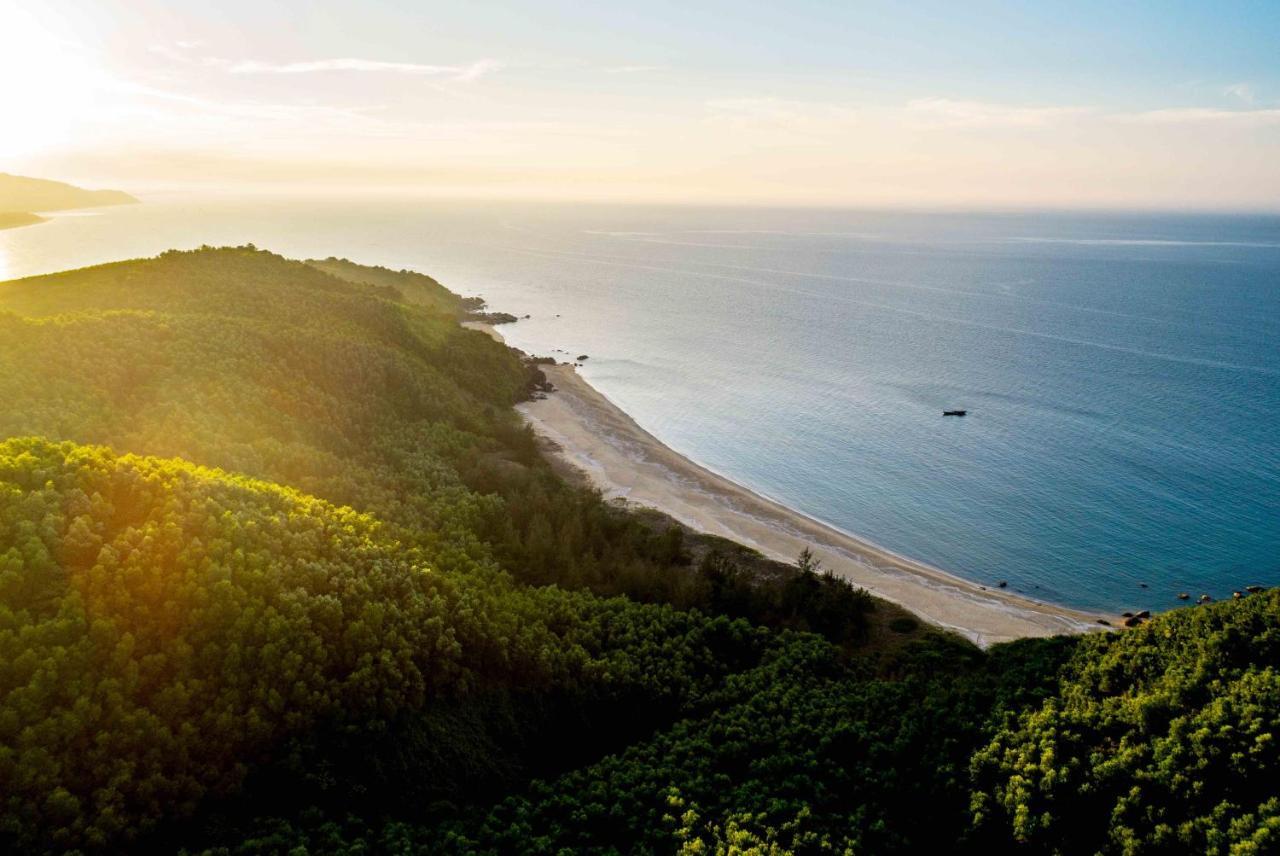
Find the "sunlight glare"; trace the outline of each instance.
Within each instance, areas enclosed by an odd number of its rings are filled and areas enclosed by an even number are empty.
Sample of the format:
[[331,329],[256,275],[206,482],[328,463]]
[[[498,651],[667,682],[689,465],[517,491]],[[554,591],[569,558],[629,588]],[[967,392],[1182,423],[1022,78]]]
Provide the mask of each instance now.
[[33,154],[69,141],[77,124],[92,106],[97,71],[83,53],[83,49],[58,38],[29,16],[16,9],[3,14],[0,24],[0,80],[6,81],[0,101],[0,157],[13,157]]

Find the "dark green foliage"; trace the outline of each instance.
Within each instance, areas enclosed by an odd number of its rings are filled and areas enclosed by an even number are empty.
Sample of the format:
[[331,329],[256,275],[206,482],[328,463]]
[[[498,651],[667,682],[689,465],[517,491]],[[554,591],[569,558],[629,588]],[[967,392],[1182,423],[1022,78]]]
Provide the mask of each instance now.
[[308,260],[305,264],[348,281],[386,288],[394,292],[400,299],[456,316],[476,312],[484,308],[484,299],[476,297],[460,297],[447,289],[432,277],[409,270],[394,271],[385,267],[360,265],[345,259],[332,257],[322,260]]
[[[681,530],[651,525],[606,504],[594,492],[564,484],[541,460],[532,434],[508,407],[526,391],[528,371],[507,347],[456,324],[456,313],[421,304],[459,300],[428,277],[332,260],[302,264],[247,247],[180,253],[0,284],[0,436],[39,435],[165,457],[178,457],[282,484],[376,515],[444,569],[495,561],[529,584],[553,583],[683,606],[709,606],[698,580],[686,565]],[[860,613],[850,601],[842,622],[858,625]],[[763,613],[733,613],[769,621]]]
[[[640,698],[675,711],[714,686],[727,667],[751,662],[764,639],[747,625],[547,588],[514,587],[500,575],[446,574],[419,565],[373,518],[280,488],[171,461],[114,456],[100,449],[19,439],[0,444],[0,727],[1,835],[20,846],[102,844],[136,836],[163,817],[189,815],[204,796],[231,793],[274,745],[326,723],[361,745],[394,722],[410,756],[414,775],[438,796],[468,774],[452,741],[468,733],[486,737],[462,707],[450,718],[439,705],[479,697],[492,717],[499,694],[567,695],[584,702]],[[405,719],[433,703],[435,719]],[[395,756],[347,754],[362,764]],[[392,770],[381,784],[404,780]]]
[[915,631],[919,626],[919,622],[913,618],[907,617],[899,617],[891,620],[889,626],[892,631],[899,633],[910,633]]
[[867,661],[850,660],[811,635],[786,635],[784,646],[770,651],[758,665],[731,677],[671,728],[589,766],[534,785],[488,808],[425,824],[402,819],[382,824],[320,813],[300,815],[296,823],[264,818],[232,853],[264,853],[286,844],[335,854],[370,847],[408,853],[685,852],[732,852],[718,847],[773,847],[758,852],[852,852],[879,853],[988,852],[968,837],[968,767],[971,751],[986,738],[989,719],[1038,703],[1053,691],[1052,675],[1071,650],[1073,640],[1035,640],[1004,647],[990,657],[935,634],[875,668]]
[[261,853],[840,852],[1276,852],[1280,823],[1276,789],[1280,594],[1160,616],[1133,633],[1019,642],[981,653],[824,572],[808,551],[790,567],[652,514],[619,508],[553,474],[512,408],[538,377],[512,350],[456,323],[482,303],[455,297],[429,277],[333,260],[303,264],[248,248],[197,251],[0,284],[0,851],[113,850]]
[[1081,643],[1066,669],[1058,694],[1010,723],[974,759],[976,819],[997,839],[1012,835],[1030,853],[1207,853],[1258,854],[1280,852],[1280,745],[1276,745],[1280,721],[1280,593],[1274,590],[1236,602],[1178,610],[1128,633],[1091,636]]
[[[556,479],[539,457],[532,436],[509,409],[526,380],[519,358],[486,336],[459,328],[453,314],[403,302],[403,292],[383,282],[354,283],[249,247],[183,253],[0,285],[0,325],[0,435],[30,434],[194,460],[269,481],[247,481],[174,462],[112,457],[101,449],[24,439],[3,447],[12,527],[0,533],[2,636],[9,668],[0,681],[0,783],[6,800],[0,833],[25,846],[102,845],[130,839],[248,783],[260,797],[284,791],[306,800],[361,797],[380,809],[440,798],[477,798],[596,757],[677,717],[683,705],[730,671],[751,666],[762,642],[744,625],[549,589],[514,588],[502,565],[527,582],[645,593],[645,599],[691,603],[661,582],[665,562],[687,571],[682,529],[654,527]],[[671,617],[704,636],[711,648],[685,650]],[[360,511],[345,510],[269,483],[289,484]],[[591,651],[616,651],[593,665]]]
[[866,592],[829,573],[816,571],[803,555],[795,568],[774,567],[763,573],[741,550],[712,549],[705,554],[696,568],[705,588],[705,604],[712,612],[742,617],[772,626],[815,632],[838,644],[851,644],[863,640],[867,629],[865,614],[874,608],[874,602]]

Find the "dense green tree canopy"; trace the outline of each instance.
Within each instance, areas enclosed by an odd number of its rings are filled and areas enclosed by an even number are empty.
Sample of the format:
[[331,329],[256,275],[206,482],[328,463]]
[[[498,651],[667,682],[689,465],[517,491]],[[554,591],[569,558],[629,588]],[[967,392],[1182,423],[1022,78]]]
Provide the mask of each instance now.
[[421,565],[372,518],[286,489],[178,462],[114,455],[100,448],[13,439],[0,444],[0,737],[0,782],[4,796],[0,832],[29,847],[45,833],[57,844],[103,844],[144,831],[169,813],[189,815],[204,796],[231,793],[271,747],[330,718],[367,725],[491,689],[639,695],[679,707],[712,686],[728,662],[749,663],[766,640],[746,624],[548,588],[517,587],[500,574],[445,574]]
[[1081,644],[1065,670],[1059,692],[1040,707],[1025,712],[1001,730],[974,758],[976,818],[982,823],[1000,826],[1031,851],[1069,854],[1088,852],[1138,853],[1159,852],[1258,854],[1280,851],[1280,672],[1280,589],[1240,601],[1177,611],[1129,633],[1091,637]]
[[1268,853],[1280,849],[1276,733],[1280,708],[1280,593],[1179,611],[1125,633],[1014,643],[982,653],[801,562],[790,568],[651,514],[624,510],[554,475],[512,408],[537,378],[519,354],[457,322],[484,307],[425,276],[331,259],[302,263],[245,247],[207,249],[0,284],[0,849],[236,853],[624,853]]

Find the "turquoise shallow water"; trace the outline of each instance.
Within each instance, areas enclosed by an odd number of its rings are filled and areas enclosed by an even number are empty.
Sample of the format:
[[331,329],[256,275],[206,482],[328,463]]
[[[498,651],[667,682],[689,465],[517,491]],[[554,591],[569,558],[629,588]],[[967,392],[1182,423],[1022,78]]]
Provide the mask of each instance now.
[[[1029,595],[1087,609],[1168,608],[1179,590],[1224,596],[1246,584],[1280,582],[1280,217],[1041,214],[921,214],[790,210],[674,209],[374,200],[154,199],[147,203],[0,233],[0,277],[25,275],[207,243],[254,243],[292,256],[332,254],[431,273],[459,292],[484,294],[496,308],[534,316],[502,331],[512,343],[536,353],[590,353],[584,376],[669,445],[724,474],[828,523],[982,583],[1003,579]],[[942,418],[943,408],[968,408],[965,419]]]

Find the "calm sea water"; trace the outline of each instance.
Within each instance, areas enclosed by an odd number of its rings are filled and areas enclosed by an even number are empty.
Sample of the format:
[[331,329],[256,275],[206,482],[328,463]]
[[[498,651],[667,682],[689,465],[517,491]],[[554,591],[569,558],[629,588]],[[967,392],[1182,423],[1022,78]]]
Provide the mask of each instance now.
[[[534,317],[503,329],[511,343],[535,353],[589,353],[584,376],[657,436],[701,463],[814,517],[985,584],[1007,578],[1010,587],[1047,600],[1093,609],[1170,608],[1178,591],[1224,596],[1248,583],[1280,584],[1280,217],[911,214],[791,210],[669,209],[396,200],[156,199],[144,205],[59,217],[44,225],[0,232],[0,279],[199,245],[251,242],[291,256],[340,256],[431,273],[458,292],[485,295],[496,308]],[[967,408],[967,418],[942,418],[943,408]]]

